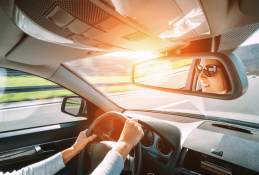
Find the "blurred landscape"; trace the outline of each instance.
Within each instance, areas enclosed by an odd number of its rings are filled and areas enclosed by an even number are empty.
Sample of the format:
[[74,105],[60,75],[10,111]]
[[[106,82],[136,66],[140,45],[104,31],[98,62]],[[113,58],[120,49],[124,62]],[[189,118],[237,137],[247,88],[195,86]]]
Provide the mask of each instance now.
[[[131,77],[133,64],[138,61],[142,60],[145,58],[133,57],[128,53],[130,55],[124,54],[124,56],[118,55],[113,55],[109,54],[85,59],[78,60],[66,63],[81,76],[85,78],[88,82],[92,83],[98,89],[105,93],[115,93],[139,90],[143,89],[143,88],[136,86],[131,83]],[[1,94],[0,103],[14,102],[21,101],[28,101],[32,100],[45,99],[70,96],[75,94],[67,90],[51,90],[47,91],[31,92]],[[233,53],[237,55],[241,59],[243,64],[244,64],[247,75],[259,75],[259,44],[255,44],[253,45],[243,46],[236,49]],[[7,77],[5,85],[7,87],[27,86],[50,85],[54,85],[56,84],[49,81],[39,77],[23,72],[7,69]],[[187,63],[178,62],[178,64],[174,64],[174,66],[182,67],[182,64],[186,65]],[[171,66],[173,68],[177,68],[175,67]]]
[[[4,103],[22,101],[28,101],[42,99],[55,98],[60,97],[71,96],[75,94],[73,93],[68,90],[50,90],[48,91],[31,92],[11,93],[6,93],[0,94],[0,103]],[[14,71],[9,69],[7,71],[7,75],[5,85],[5,87],[18,87],[30,86],[47,85],[54,85],[56,84],[49,81],[39,77],[32,75],[26,74],[22,72],[18,71]]]
[[251,45],[239,47],[233,52],[235,54],[240,58],[245,67],[245,69],[248,75],[259,75],[259,44],[254,44],[252,45]]
[[[129,91],[138,90],[143,88],[136,86],[131,83],[131,79],[132,69],[134,63],[141,60],[141,58],[133,58],[127,55],[123,56],[117,56],[107,54],[109,55],[104,55],[91,58],[84,59],[73,61],[68,63],[73,69],[88,81],[93,84],[95,84],[97,88],[105,93],[109,93]],[[127,85],[122,85],[116,86],[116,84],[112,86],[110,85],[99,87],[97,83],[108,83],[106,84],[113,83],[127,83]]]
[[[89,82],[95,85],[97,88],[105,93],[112,93],[129,91],[138,90],[142,88],[136,86],[131,83],[131,70],[134,63],[140,59],[138,58],[131,58],[127,57],[103,55],[101,56],[73,61],[68,63],[71,67],[74,70],[83,77]],[[7,74],[6,81],[0,94],[0,103],[16,102],[23,101],[28,101],[44,99],[48,99],[69,96],[76,95],[68,90],[53,90],[33,92],[9,93],[5,93],[5,87],[20,87],[22,88],[26,86],[52,85],[56,85],[56,84],[42,78],[27,73],[9,69],[6,69]]]

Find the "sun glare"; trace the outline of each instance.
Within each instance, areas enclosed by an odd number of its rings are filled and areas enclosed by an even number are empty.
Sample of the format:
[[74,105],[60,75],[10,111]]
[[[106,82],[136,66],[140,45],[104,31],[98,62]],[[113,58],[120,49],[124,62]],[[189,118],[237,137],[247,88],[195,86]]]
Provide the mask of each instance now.
[[116,52],[107,54],[105,55],[109,56],[118,56],[122,57],[135,58],[139,58],[141,60],[149,59],[159,57],[159,56],[153,53],[149,52]]

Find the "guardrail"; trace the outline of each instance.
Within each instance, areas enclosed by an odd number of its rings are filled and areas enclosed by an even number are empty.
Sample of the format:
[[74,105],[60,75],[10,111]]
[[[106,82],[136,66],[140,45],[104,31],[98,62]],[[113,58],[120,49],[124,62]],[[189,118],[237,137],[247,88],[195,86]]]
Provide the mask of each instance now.
[[[66,89],[58,85],[38,85],[36,86],[22,86],[4,87],[0,87],[0,92],[4,92],[4,94],[15,93],[31,92],[42,91],[58,90],[62,90]],[[94,85],[99,87],[104,86],[120,86],[129,85],[132,83],[128,82],[116,82],[114,83],[95,83]]]

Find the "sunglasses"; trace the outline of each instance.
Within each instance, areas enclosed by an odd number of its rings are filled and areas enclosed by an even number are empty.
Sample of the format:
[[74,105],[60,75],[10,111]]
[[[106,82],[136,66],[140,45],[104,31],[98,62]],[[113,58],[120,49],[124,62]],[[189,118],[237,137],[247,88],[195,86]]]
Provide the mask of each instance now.
[[206,76],[209,77],[213,77],[217,70],[217,68],[220,66],[212,65],[207,65],[203,67],[199,65],[196,65],[195,68],[197,74],[199,74],[203,71]]

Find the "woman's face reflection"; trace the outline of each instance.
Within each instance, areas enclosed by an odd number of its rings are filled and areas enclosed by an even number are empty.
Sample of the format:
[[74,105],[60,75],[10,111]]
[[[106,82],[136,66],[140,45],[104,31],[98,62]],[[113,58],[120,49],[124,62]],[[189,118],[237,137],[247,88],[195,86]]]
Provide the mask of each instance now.
[[[227,93],[227,84],[226,79],[223,73],[222,74],[222,69],[219,67],[217,67],[216,73],[211,77],[207,77],[202,70],[199,76],[199,80],[202,86],[202,92],[213,93],[222,94]],[[201,66],[203,67],[207,65],[213,65],[220,66],[220,62],[218,60],[212,59],[202,59],[200,63]]]

